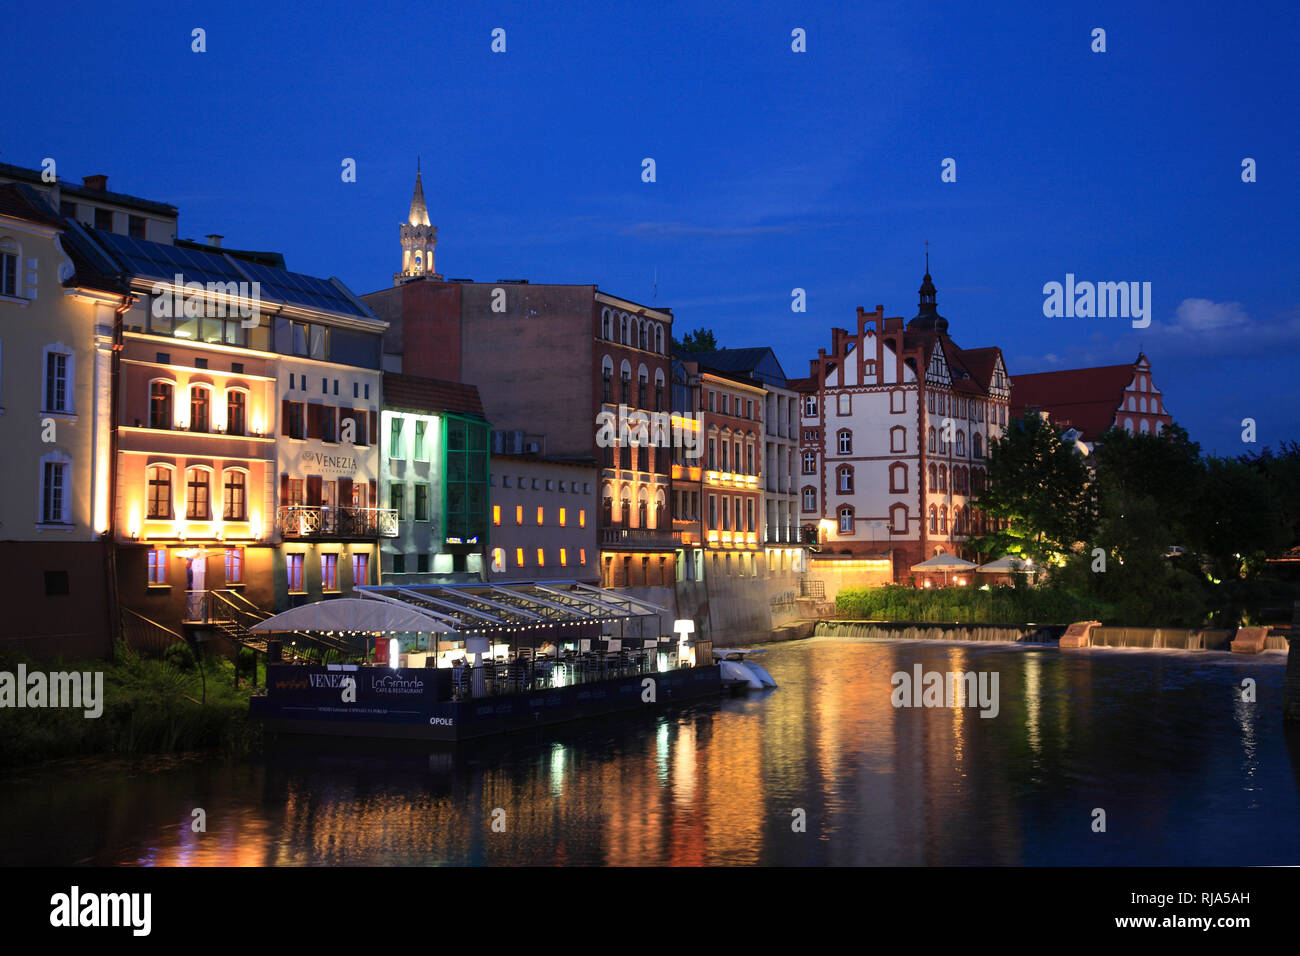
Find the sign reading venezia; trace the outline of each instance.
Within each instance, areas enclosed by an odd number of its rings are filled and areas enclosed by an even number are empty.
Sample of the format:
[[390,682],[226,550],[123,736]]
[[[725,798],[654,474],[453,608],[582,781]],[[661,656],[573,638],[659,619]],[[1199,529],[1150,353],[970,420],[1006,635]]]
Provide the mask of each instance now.
[[321,452],[305,452],[302,456],[303,465],[315,464],[324,469],[340,472],[345,472],[349,473],[355,471],[357,466],[355,457],[346,455],[332,455]]

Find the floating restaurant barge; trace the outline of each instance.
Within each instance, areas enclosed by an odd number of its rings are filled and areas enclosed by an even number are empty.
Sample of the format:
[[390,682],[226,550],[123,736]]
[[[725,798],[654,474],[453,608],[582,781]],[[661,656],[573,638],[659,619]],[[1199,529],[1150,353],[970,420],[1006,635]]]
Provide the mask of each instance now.
[[266,694],[252,699],[251,712],[271,732],[416,739],[449,743],[623,711],[652,710],[722,693],[722,678],[709,644],[663,633],[670,611],[627,595],[578,582],[508,584],[448,584],[407,587],[375,586],[357,589],[363,598],[339,598],[301,606],[266,620],[253,629],[269,636]]

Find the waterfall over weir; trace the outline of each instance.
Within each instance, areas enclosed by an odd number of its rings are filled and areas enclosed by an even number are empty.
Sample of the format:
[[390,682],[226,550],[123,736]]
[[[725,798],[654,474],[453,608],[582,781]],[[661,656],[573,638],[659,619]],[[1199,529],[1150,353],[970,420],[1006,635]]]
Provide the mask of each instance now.
[[844,637],[897,640],[991,642],[1016,643],[1051,643],[1059,639],[1066,627],[1054,625],[1019,627],[977,625],[852,621],[829,620],[816,622],[813,637]]

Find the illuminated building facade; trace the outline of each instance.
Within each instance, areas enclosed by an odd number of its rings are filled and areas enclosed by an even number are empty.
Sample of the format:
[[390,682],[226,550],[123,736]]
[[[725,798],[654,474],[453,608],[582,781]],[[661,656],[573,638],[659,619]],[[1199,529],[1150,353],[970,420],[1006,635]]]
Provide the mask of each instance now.
[[870,583],[912,580],[911,566],[939,552],[961,553],[968,538],[984,529],[984,518],[972,504],[982,485],[989,441],[1001,434],[1009,418],[1010,384],[1000,348],[961,349],[948,334],[948,320],[937,313],[935,288],[928,270],[922,282],[918,315],[909,321],[859,309],[856,331],[832,329],[832,349],[811,361],[811,378],[793,384],[803,400],[800,447],[800,515],[809,539],[819,542],[821,563],[837,554],[863,565]]
[[379,426],[380,458],[380,499],[397,517],[397,536],[381,541],[382,578],[386,584],[426,584],[483,580],[485,549],[488,543],[489,471],[489,428],[477,390],[472,386],[388,372],[384,377],[384,401]]
[[78,226],[57,216],[46,197],[22,183],[0,184],[0,440],[5,448],[4,493],[0,498],[0,565],[9,593],[22,598],[9,603],[0,627],[0,642],[36,656],[99,656],[111,650],[106,623],[112,596],[108,581],[109,547],[102,537],[110,528],[110,419],[112,332],[119,309],[131,300],[113,272],[97,270]]
[[493,454],[491,470],[491,534],[488,582],[570,580],[593,584],[599,582],[597,510],[597,470],[594,460],[566,460],[524,455]]

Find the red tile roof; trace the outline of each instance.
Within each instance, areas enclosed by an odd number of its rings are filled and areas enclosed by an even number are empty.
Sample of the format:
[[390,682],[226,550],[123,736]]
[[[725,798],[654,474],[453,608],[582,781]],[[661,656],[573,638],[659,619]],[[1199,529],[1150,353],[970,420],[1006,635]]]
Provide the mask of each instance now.
[[481,400],[477,388],[473,385],[446,381],[405,374],[385,373],[383,381],[384,405],[388,407],[435,412],[442,411],[463,413],[485,418]]
[[1085,440],[1094,440],[1114,423],[1116,413],[1122,405],[1124,392],[1135,375],[1135,364],[1108,366],[1019,375],[1012,377],[1011,411],[1018,418],[1027,407],[1048,412],[1054,423],[1082,431]]

